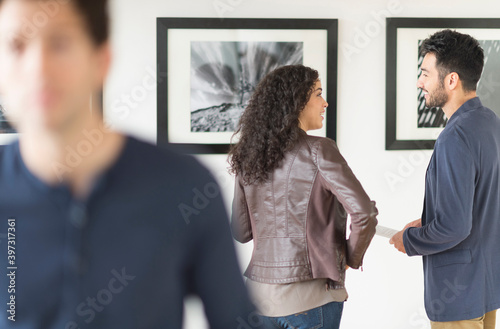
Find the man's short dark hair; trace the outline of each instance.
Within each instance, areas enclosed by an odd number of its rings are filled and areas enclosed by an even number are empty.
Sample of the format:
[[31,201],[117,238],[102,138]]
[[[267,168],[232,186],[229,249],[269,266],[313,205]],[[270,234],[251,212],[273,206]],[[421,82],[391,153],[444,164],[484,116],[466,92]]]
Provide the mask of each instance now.
[[[54,6],[63,6],[72,3],[82,16],[86,25],[86,27],[91,38],[95,45],[99,46],[109,40],[109,23],[108,4],[108,0],[66,0],[62,1],[56,0],[42,0],[46,2],[53,2]],[[6,1],[4,0],[0,0],[0,5]]]
[[476,39],[469,35],[447,29],[437,32],[428,38],[424,40],[420,48],[420,55],[424,56],[429,53],[436,55],[436,65],[439,72],[441,82],[447,74],[454,72],[458,74],[461,81],[464,91],[475,91],[479,80],[481,76],[484,64],[484,52]]

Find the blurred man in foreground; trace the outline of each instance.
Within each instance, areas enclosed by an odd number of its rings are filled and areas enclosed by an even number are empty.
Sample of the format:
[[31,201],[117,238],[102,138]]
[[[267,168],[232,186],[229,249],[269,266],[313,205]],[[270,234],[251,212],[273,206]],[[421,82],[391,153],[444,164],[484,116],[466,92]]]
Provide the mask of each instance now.
[[67,328],[182,328],[183,297],[192,293],[201,296],[211,328],[236,328],[247,321],[251,309],[238,267],[219,188],[207,171],[192,158],[177,155],[104,128],[98,102],[88,100],[101,89],[111,61],[108,33],[107,0],[0,0],[0,89],[8,117],[20,133],[20,140],[0,150],[0,232],[9,234],[0,244],[0,299],[6,310],[0,311],[0,328]]

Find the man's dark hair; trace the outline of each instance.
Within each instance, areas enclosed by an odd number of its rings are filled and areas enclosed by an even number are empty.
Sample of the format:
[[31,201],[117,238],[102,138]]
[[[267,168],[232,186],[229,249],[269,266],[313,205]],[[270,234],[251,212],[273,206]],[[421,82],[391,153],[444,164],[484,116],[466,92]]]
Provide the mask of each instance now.
[[109,25],[108,2],[107,0],[72,0],[83,16],[87,25],[88,30],[92,39],[97,46],[101,45],[106,42],[109,38]]
[[[73,4],[83,18],[88,32],[95,45],[99,46],[109,40],[109,25],[108,4],[108,0],[72,0],[68,1],[46,0],[42,1],[53,2],[54,6],[63,6],[67,4]],[[4,0],[0,0],[0,5],[6,1]]]
[[436,65],[439,72],[439,77],[442,82],[446,75],[452,72],[457,73],[462,83],[464,91],[475,91],[479,80],[481,76],[484,64],[484,52],[476,39],[469,35],[447,29],[437,32],[428,38],[424,40],[420,48],[420,55],[424,56],[429,53],[436,55]]

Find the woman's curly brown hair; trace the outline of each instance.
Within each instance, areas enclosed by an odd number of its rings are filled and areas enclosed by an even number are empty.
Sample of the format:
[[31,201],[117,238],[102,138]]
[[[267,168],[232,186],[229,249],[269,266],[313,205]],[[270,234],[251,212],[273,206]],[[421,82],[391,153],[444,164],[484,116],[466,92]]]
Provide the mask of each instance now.
[[299,115],[308,102],[315,84],[319,79],[318,71],[302,65],[290,65],[278,68],[264,77],[257,87],[240,119],[237,130],[233,136],[240,134],[238,143],[233,145],[229,153],[230,172],[240,176],[245,184],[258,184],[266,181],[273,170],[279,167],[287,151],[291,150],[297,142],[300,136]]

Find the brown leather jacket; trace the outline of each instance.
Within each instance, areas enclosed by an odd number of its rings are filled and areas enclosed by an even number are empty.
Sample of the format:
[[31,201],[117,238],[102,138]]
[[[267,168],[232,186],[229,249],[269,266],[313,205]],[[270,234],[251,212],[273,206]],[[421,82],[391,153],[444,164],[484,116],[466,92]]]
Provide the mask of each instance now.
[[[295,282],[319,278],[328,278],[336,282],[336,286],[344,284],[345,264],[355,269],[360,267],[365,253],[375,233],[377,210],[374,203],[368,196],[340,153],[334,141],[327,138],[309,136],[304,132],[295,148],[287,153],[281,166],[273,172],[265,183],[257,185],[244,185],[240,177],[236,177],[235,191],[232,214],[231,227],[234,238],[242,244],[254,239],[254,246],[252,258],[244,275],[252,280],[265,283],[276,284]],[[346,224],[347,214],[351,216],[351,236],[346,241]]]

